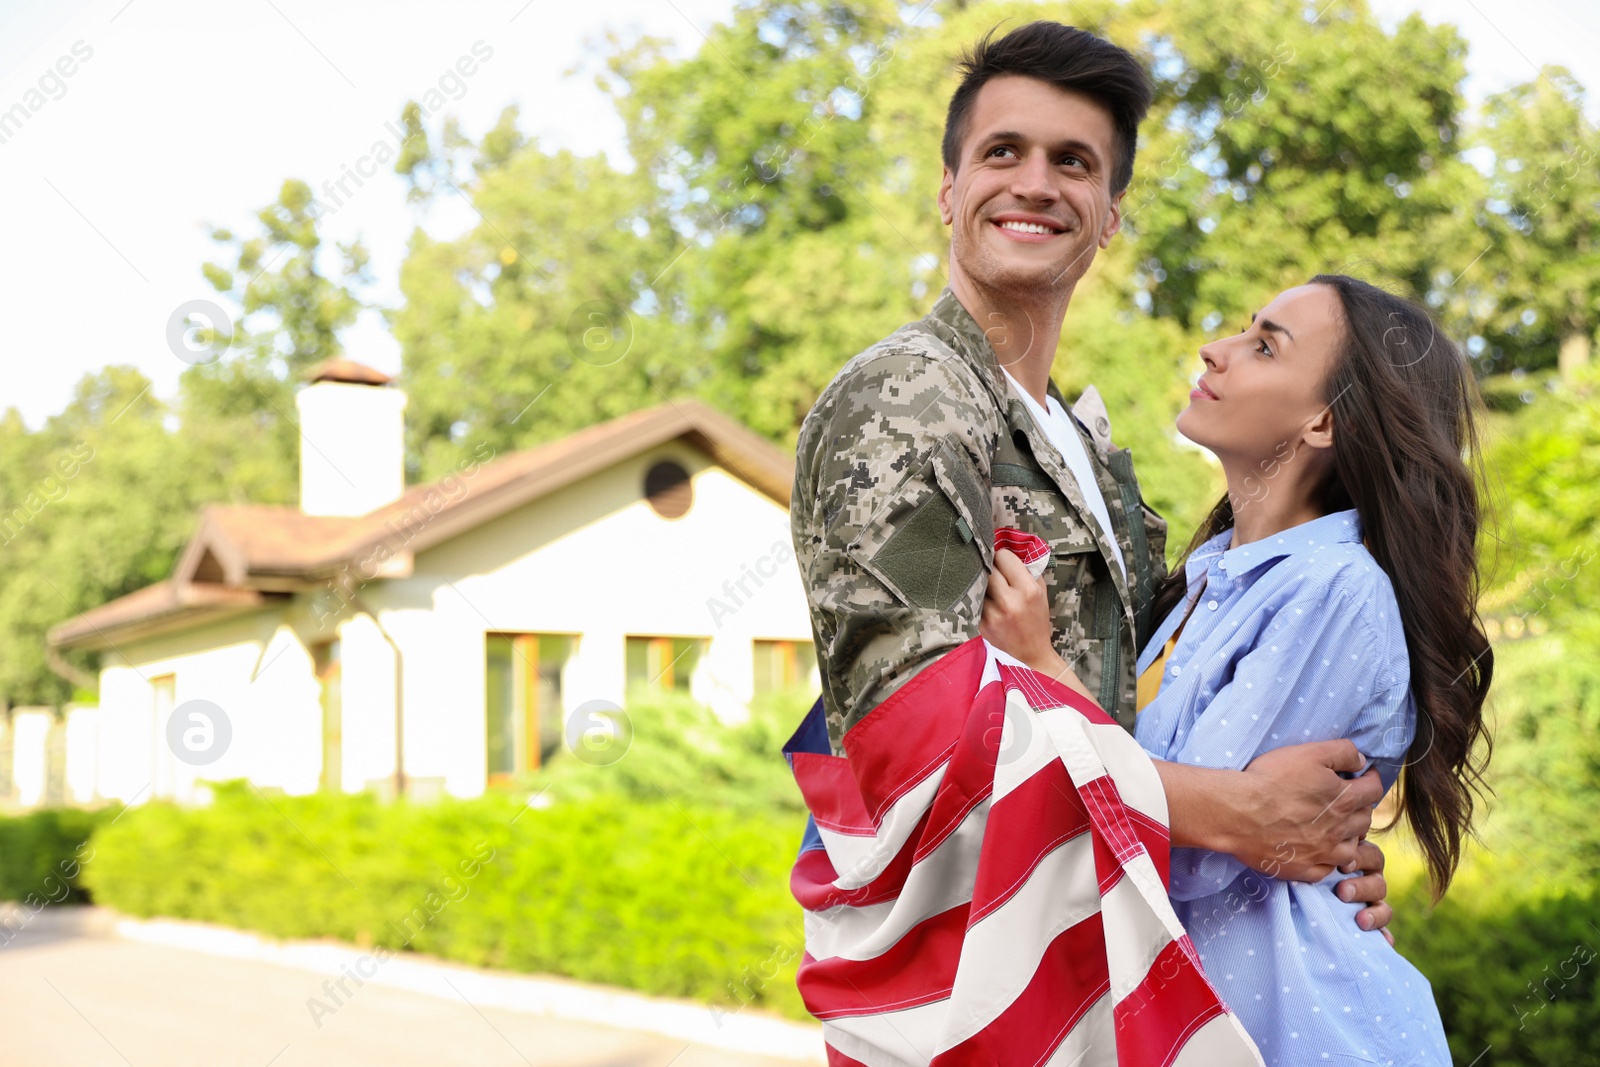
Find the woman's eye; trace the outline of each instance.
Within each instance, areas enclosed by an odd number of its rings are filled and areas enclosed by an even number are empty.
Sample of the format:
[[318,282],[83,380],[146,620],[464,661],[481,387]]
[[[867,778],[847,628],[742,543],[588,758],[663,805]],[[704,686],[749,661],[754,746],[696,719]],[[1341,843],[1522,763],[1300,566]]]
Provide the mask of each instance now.
[[1261,339],[1257,345],[1257,351],[1269,357],[1274,355],[1268,343],[1265,339]]

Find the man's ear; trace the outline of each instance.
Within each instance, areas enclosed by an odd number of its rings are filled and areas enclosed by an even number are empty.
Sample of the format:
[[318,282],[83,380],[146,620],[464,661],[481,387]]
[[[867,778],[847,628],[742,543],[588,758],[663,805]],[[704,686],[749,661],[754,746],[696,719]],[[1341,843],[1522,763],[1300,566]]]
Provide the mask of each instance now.
[[1098,245],[1101,250],[1108,248],[1112,238],[1120,229],[1122,220],[1121,205],[1126,189],[1113,196],[1110,201],[1109,210],[1102,227]]
[[942,222],[946,227],[953,223],[953,185],[954,177],[949,168],[945,166],[937,199]]
[[1321,450],[1332,448],[1334,441],[1334,422],[1333,405],[1329,404],[1307,426],[1302,435],[1302,442],[1310,447]]

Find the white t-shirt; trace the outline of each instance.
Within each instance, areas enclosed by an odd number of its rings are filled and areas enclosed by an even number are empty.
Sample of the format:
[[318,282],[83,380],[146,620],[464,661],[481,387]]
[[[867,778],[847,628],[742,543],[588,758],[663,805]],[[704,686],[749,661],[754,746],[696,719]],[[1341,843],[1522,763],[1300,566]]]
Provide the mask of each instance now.
[[1044,408],[1006,371],[1006,375],[1046,437],[1057,449],[1076,481],[1093,518],[1099,525],[1111,547],[1117,562],[1126,577],[1126,566],[1112,527],[1108,509],[1096,478],[1094,468],[1071,417],[1053,397],[1047,396],[1048,410]]

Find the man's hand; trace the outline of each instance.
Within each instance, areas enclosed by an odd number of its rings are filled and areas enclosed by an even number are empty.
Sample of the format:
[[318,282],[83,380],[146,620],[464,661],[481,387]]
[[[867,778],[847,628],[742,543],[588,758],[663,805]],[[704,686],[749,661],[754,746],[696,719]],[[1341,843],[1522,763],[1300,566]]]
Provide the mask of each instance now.
[[1344,779],[1336,771],[1357,772],[1367,762],[1351,741],[1342,739],[1284,747],[1260,755],[1245,768],[1247,824],[1234,830],[1229,851],[1248,866],[1273,877],[1306,882],[1320,881],[1336,869],[1358,863],[1358,846],[1370,829],[1373,807],[1382,799],[1384,788],[1375,769],[1356,779]]
[[1385,858],[1381,849],[1367,840],[1358,844],[1357,860],[1338,869],[1343,873],[1361,872],[1361,876],[1342,880],[1336,888],[1336,895],[1345,902],[1363,901],[1369,905],[1356,915],[1356,923],[1364,930],[1380,929],[1391,945],[1395,943],[1394,935],[1386,928],[1393,917],[1393,908],[1386,902],[1387,884],[1382,874]]
[[1230,853],[1250,867],[1275,878],[1318,882],[1337,867],[1343,873],[1363,872],[1361,877],[1346,879],[1335,888],[1339,899],[1369,903],[1355,918],[1362,930],[1380,929],[1394,943],[1387,926],[1394,914],[1387,903],[1382,850],[1364,839],[1371,823],[1371,809],[1381,798],[1383,787],[1375,769],[1355,780],[1340,778],[1337,770],[1358,770],[1365,762],[1351,741],[1341,740],[1289,746],[1258,756],[1243,772],[1190,766],[1158,760],[1154,762],[1167,794],[1172,845]]

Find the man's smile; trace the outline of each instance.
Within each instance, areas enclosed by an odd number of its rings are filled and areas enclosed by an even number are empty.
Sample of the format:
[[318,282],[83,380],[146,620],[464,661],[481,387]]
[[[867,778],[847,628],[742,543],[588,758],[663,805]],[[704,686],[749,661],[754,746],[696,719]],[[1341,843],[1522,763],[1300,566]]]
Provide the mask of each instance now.
[[1066,224],[1047,216],[1023,213],[1007,212],[993,217],[990,221],[993,226],[1011,239],[1029,243],[1039,243],[1060,235],[1067,230]]

